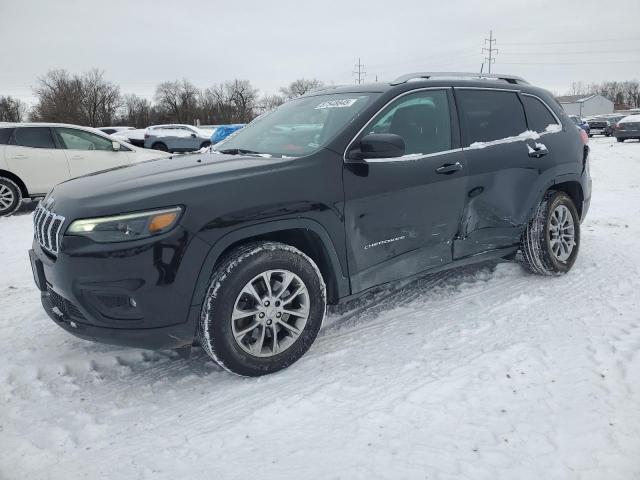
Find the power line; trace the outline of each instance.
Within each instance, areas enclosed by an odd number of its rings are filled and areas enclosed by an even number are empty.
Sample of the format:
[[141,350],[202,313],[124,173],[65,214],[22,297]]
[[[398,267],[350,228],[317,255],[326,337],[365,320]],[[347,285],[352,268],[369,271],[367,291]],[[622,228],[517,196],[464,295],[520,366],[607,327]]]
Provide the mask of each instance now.
[[364,71],[364,69],[365,65],[361,63],[361,59],[359,58],[358,57],[358,61],[353,72],[353,74],[355,77],[355,83],[360,84],[362,84],[366,75],[366,71]]
[[640,63],[640,59],[630,60],[613,61],[579,62],[501,62],[501,65],[556,65],[560,66],[565,65],[592,65],[615,64]]
[[634,41],[640,41],[640,37],[633,37],[629,38],[625,38],[603,39],[586,40],[564,41],[542,42],[512,42],[502,43],[502,45],[514,46],[519,45],[551,45],[574,44],[596,43],[609,42]]
[[526,51],[509,53],[510,52],[503,52],[502,55],[511,55],[509,56],[518,55],[554,55],[577,54],[604,54],[627,53],[633,53],[640,52],[640,49],[625,49],[621,50],[620,49],[616,50],[591,50],[569,51],[558,51],[554,52],[548,51],[530,52]]
[[[483,47],[482,49],[482,53],[487,52],[489,57],[485,57],[485,61],[488,65],[488,73],[491,73],[491,67],[492,63],[495,63],[494,52],[497,56],[498,52],[498,49],[493,47],[497,40],[493,37],[492,30],[490,30],[490,34],[489,39],[485,38],[485,46],[488,42],[489,48]],[[481,69],[482,71],[482,66]]]

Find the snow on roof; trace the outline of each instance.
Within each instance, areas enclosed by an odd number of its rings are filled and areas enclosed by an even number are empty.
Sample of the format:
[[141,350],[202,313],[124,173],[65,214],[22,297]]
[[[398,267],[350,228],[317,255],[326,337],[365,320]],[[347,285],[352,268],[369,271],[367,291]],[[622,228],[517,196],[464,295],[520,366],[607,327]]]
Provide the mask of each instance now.
[[596,97],[600,97],[609,101],[612,103],[610,99],[602,95],[598,94],[589,94],[587,95],[568,95],[556,97],[557,101],[562,104],[579,103],[583,103],[587,101]]

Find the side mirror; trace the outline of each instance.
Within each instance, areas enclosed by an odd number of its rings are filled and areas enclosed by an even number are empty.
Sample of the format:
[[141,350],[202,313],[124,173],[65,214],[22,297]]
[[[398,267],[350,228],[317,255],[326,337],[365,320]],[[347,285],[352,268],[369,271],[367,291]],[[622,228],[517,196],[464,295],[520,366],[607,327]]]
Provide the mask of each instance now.
[[192,133],[191,136],[192,138],[196,138],[196,134],[194,133]]
[[359,160],[402,157],[405,153],[406,147],[404,139],[400,135],[392,134],[375,133],[367,135],[362,138],[358,146],[350,151],[348,155],[348,159]]
[[119,151],[121,147],[120,143],[116,141],[112,141],[112,147],[113,151]]

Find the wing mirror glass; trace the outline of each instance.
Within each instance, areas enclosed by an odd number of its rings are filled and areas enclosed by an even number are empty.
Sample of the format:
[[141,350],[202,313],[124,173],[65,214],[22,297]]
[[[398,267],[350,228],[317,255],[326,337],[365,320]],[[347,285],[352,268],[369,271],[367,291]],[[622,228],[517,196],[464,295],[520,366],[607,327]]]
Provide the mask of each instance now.
[[119,151],[121,147],[120,143],[116,141],[112,141],[112,147],[113,151]]

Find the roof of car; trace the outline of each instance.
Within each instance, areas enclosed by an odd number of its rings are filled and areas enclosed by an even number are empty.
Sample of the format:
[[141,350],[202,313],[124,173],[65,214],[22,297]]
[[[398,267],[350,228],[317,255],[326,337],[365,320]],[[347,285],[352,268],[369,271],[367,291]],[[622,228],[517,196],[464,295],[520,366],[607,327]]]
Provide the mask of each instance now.
[[457,72],[427,73],[408,74],[389,82],[384,82],[350,85],[339,85],[326,87],[306,93],[303,97],[332,94],[355,93],[384,93],[394,88],[410,90],[409,84],[414,88],[433,86],[446,86],[463,87],[508,89],[528,91],[542,90],[515,76],[495,74],[491,76],[480,74]]
[[98,132],[103,135],[105,134],[97,128],[91,127],[72,124],[59,123],[51,122],[0,122],[0,128],[33,127],[52,127],[73,128],[80,129],[93,132]]

